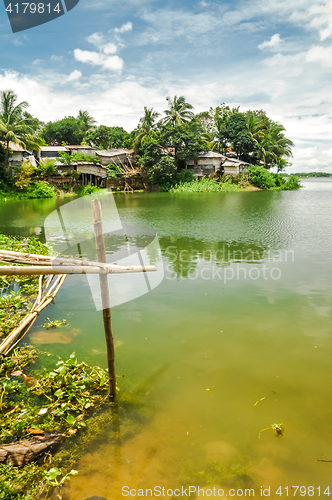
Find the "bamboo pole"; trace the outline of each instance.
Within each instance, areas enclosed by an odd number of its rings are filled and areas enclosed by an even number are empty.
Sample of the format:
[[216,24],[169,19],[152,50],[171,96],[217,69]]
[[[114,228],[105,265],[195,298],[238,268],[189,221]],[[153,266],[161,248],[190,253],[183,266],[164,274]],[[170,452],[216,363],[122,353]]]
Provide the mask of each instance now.
[[11,262],[41,266],[43,265],[48,266],[53,265],[57,266],[64,265],[86,266],[101,267],[105,268],[106,266],[101,263],[71,258],[66,258],[58,256],[54,257],[42,255],[25,253],[12,251],[6,251],[0,250],[0,262]]
[[104,267],[94,267],[84,266],[80,267],[72,266],[53,266],[55,267],[47,266],[0,266],[0,275],[12,275],[16,276],[29,275],[50,275],[73,274],[77,275],[82,274],[97,274],[101,275],[146,272],[156,271],[156,266],[147,266],[143,267],[139,266],[128,266],[126,267],[122,266],[108,265]]
[[51,284],[53,277],[51,277],[51,280],[47,280],[46,284],[43,288],[43,277],[41,274],[39,281],[39,292],[35,302],[32,308],[22,320],[19,324],[7,337],[0,345],[0,353],[7,355],[22,339],[30,329],[34,323],[41,311],[47,307],[54,299],[67,275],[62,275],[58,276],[53,284]]
[[[107,350],[108,365],[109,385],[109,395],[114,401],[116,396],[116,385],[115,362],[114,343],[111,322],[111,313],[108,283],[108,277],[104,274],[100,274],[99,276],[102,302],[103,312],[103,317]],[[106,263],[106,257],[105,246],[102,223],[101,202],[97,199],[92,201],[93,222],[94,226],[98,261]]]

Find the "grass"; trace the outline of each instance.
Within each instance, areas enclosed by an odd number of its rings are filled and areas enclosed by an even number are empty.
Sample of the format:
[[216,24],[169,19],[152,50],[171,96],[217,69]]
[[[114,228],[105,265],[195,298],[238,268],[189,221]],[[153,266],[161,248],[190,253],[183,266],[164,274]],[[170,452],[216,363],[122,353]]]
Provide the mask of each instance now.
[[186,182],[180,183],[174,187],[170,189],[170,193],[200,193],[223,192],[229,192],[242,191],[243,189],[236,184],[232,184],[231,181],[217,183],[212,179],[204,178],[200,180],[197,179],[190,182]]

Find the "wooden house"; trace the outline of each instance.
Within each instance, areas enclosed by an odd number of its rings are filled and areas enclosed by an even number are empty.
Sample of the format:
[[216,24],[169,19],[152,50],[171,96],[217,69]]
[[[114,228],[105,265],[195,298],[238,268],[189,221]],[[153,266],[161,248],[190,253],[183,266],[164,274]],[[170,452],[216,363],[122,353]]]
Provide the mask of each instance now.
[[186,161],[186,168],[192,170],[194,177],[200,177],[220,172],[222,174],[230,176],[236,176],[238,175],[247,169],[249,164],[236,158],[233,154],[229,154],[223,155],[219,153],[211,151],[206,152],[200,152],[195,159]]
[[192,170],[194,177],[201,177],[205,175],[210,175],[220,171],[222,163],[226,160],[226,156],[212,151],[206,152],[200,152],[195,159],[186,161],[186,168]]
[[111,163],[122,166],[121,165],[126,163],[127,161],[127,155],[128,155],[127,151],[126,151],[122,149],[111,149],[107,150],[95,150],[97,156],[101,164],[105,166],[110,164]]

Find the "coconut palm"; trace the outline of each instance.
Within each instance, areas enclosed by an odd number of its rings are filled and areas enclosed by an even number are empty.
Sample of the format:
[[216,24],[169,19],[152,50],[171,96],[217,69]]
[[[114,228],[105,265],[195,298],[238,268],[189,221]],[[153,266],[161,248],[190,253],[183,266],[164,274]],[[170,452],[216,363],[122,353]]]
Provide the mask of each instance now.
[[265,121],[263,115],[261,116],[256,113],[252,111],[248,111],[245,115],[246,119],[246,125],[248,129],[250,137],[252,138],[255,143],[260,142],[263,138],[265,134],[268,123],[267,117],[265,116],[266,120]]
[[9,162],[9,143],[12,142],[20,145],[24,148],[28,148],[34,150],[38,150],[42,140],[35,135],[35,132],[38,126],[38,121],[27,114],[24,114],[24,110],[30,105],[25,101],[17,103],[17,95],[11,90],[0,92],[0,140],[5,143],[5,168],[8,168]]
[[190,110],[194,109],[192,105],[186,102],[184,95],[179,97],[175,96],[172,100],[169,96],[166,99],[168,103],[168,109],[164,112],[166,116],[161,120],[163,124],[181,125],[185,122],[190,121],[194,117],[194,113]]
[[219,151],[220,145],[220,141],[216,140],[215,138],[215,134],[212,132],[203,132],[203,135],[202,133],[201,137],[206,147],[206,151]]
[[150,130],[154,128],[157,119],[160,114],[151,108],[144,107],[144,115],[140,120],[140,122],[141,126],[147,130]]
[[80,110],[79,111],[77,118],[78,123],[81,131],[85,134],[86,134],[90,131],[96,128],[96,120],[92,117],[88,111],[84,111]]
[[160,114],[151,108],[144,107],[144,116],[140,120],[139,125],[136,131],[135,139],[133,144],[135,152],[138,153],[142,143],[146,137],[154,128],[156,124],[157,119]]
[[279,159],[283,157],[287,158],[292,157],[292,147],[294,144],[292,140],[285,137],[284,133],[285,129],[280,123],[270,121],[267,126],[264,136],[257,145],[258,153],[255,155],[264,162],[264,166],[270,166],[277,165]]

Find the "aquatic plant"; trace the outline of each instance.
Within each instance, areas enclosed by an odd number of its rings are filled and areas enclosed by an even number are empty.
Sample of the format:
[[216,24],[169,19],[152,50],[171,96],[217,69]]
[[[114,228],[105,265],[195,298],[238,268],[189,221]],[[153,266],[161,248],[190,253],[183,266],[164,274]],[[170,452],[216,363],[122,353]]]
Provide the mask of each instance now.
[[52,321],[48,318],[45,319],[48,320],[48,321],[43,324],[43,327],[48,329],[51,328],[58,328],[64,326],[68,326],[66,319],[60,320],[54,320]]
[[267,430],[271,430],[271,429],[275,431],[277,437],[283,435],[284,427],[283,429],[283,424],[279,422],[275,422],[268,427],[263,429],[259,432],[259,437],[261,433],[262,432]]
[[46,481],[50,486],[54,486],[58,487],[64,484],[65,482],[66,481],[70,479],[70,476],[74,476],[78,474],[78,471],[73,469],[62,477],[61,480],[58,480],[58,476],[61,476],[61,468],[60,471],[57,467],[53,467],[53,468],[47,471],[44,471],[44,477]]

